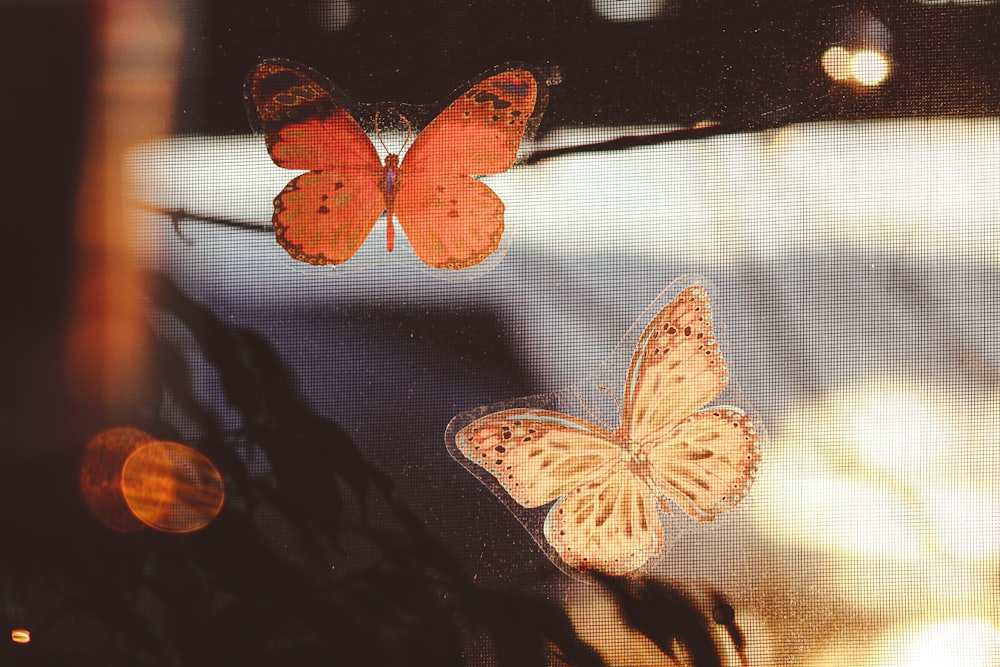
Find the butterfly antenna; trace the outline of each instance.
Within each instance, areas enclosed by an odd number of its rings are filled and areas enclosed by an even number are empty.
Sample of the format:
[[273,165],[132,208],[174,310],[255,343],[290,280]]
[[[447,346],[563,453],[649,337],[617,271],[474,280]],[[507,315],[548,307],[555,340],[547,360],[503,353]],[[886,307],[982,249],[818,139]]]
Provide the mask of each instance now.
[[374,119],[376,136],[387,153],[392,154],[397,154],[406,146],[407,146],[412,135],[412,125],[406,116],[401,113],[398,114],[400,119],[407,125],[407,134],[399,150],[395,151],[395,153],[385,144],[380,132],[379,125],[379,117],[380,113],[376,110]]
[[381,137],[379,126],[379,122],[380,112],[376,110],[374,117],[374,127],[376,136],[383,147],[387,153],[391,152],[385,144]]
[[401,147],[401,149],[409,144],[410,139],[412,135],[412,125],[408,119],[405,115],[400,113],[399,115],[407,127],[407,134]]
[[615,430],[612,428],[593,412],[588,406],[584,400],[582,396],[578,395],[578,399],[581,405],[584,409],[591,417],[595,421],[609,431]]
[[616,404],[619,414],[623,414],[622,410],[622,406],[616,394],[606,387],[599,385],[598,389],[602,390],[609,394],[612,397]]
[[601,424],[605,429],[611,430],[605,422],[601,419],[591,410],[583,399],[582,396],[578,395],[578,399],[581,405],[584,409],[591,417],[595,421]]

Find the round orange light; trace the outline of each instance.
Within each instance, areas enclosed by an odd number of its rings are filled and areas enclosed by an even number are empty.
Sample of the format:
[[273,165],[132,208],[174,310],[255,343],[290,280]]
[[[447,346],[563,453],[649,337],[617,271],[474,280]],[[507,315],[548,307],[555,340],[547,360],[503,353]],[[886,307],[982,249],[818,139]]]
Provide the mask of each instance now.
[[22,628],[11,629],[11,639],[14,643],[23,644],[30,643],[31,640],[30,631]]
[[138,448],[153,441],[153,436],[135,428],[110,428],[96,435],[87,443],[80,461],[79,481],[81,494],[87,506],[98,520],[107,527],[120,532],[132,532],[140,530],[144,527],[129,508],[122,493],[121,472],[126,459]]
[[154,442],[136,449],[125,462],[121,475],[121,487],[125,501],[135,517],[148,526],[161,531],[175,533],[194,532],[207,526],[220,512],[224,498],[224,487],[221,474],[209,459],[194,449],[177,443]]

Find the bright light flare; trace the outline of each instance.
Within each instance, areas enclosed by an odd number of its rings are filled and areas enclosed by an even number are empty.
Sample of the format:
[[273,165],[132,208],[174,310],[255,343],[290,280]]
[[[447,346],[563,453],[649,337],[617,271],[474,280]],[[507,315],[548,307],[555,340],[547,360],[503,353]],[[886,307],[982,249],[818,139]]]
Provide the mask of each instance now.
[[831,46],[823,55],[821,59],[821,63],[825,72],[831,79],[841,82],[849,82],[853,77],[853,73],[851,65],[851,54],[850,50],[842,46]]
[[221,474],[209,459],[194,449],[177,443],[154,442],[136,450],[126,461],[121,474],[122,491],[127,505],[138,519],[148,526],[164,532],[187,533],[199,530],[208,525],[220,512],[224,498],[224,487]]
[[669,0],[592,0],[592,6],[595,13],[603,19],[612,22],[638,22],[654,20],[663,16],[674,4]]
[[853,49],[837,45],[827,49],[821,58],[821,63],[825,72],[832,80],[842,83],[847,83],[865,87],[875,87],[881,85],[890,74],[890,60],[887,54],[880,50],[867,48],[861,49]]
[[856,52],[852,55],[850,63],[853,78],[863,86],[874,87],[882,84],[888,76],[890,71],[889,59],[884,53],[874,50],[864,49]]
[[11,641],[18,644],[28,644],[31,640],[31,635],[29,630],[22,628],[16,628],[11,630]]
[[329,31],[339,31],[348,27],[354,19],[357,13],[353,0],[321,0],[314,6],[314,18],[321,29]]
[[840,419],[845,432],[850,436],[850,442],[860,456],[887,472],[903,472],[920,469],[940,458],[950,443],[955,442],[959,434],[950,421],[947,408],[916,393],[901,391],[873,389],[843,402],[840,407]]
[[133,515],[126,502],[121,487],[121,471],[128,457],[138,448],[155,440],[150,434],[134,428],[110,428],[96,435],[85,446],[80,462],[79,482],[82,498],[97,520],[110,529],[120,532],[132,532],[140,530],[145,526]]
[[976,617],[942,622],[922,628],[906,631],[888,640],[883,650],[883,660],[876,664],[894,667],[992,667],[1000,663],[1000,630],[983,620]]

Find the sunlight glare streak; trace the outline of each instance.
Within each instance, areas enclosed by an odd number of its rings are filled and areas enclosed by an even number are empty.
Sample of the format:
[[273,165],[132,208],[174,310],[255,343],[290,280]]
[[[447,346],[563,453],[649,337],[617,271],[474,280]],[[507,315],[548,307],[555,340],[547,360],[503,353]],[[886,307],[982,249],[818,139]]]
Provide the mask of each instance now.
[[1000,555],[1000,529],[993,529],[991,518],[1000,514],[997,486],[998,468],[993,437],[972,425],[988,423],[987,430],[996,431],[990,412],[995,404],[992,393],[959,402],[950,400],[945,389],[915,388],[886,379],[846,390],[817,403],[790,412],[758,476],[749,510],[756,528],[786,550],[824,554],[826,580],[842,598],[864,609],[887,611],[904,599],[927,607],[945,605],[950,612],[979,613],[983,587],[993,586],[992,565]]
[[992,667],[1000,663],[1000,629],[977,617],[943,622],[918,629],[912,629],[900,633],[886,641],[883,650],[883,660],[878,663],[887,667]]
[[944,489],[930,489],[925,502],[925,508],[940,548],[950,555],[960,558],[997,558],[1000,554],[1000,527],[993,518],[1000,516],[1000,501],[995,490],[973,489]]
[[922,550],[922,537],[911,507],[903,497],[893,491],[837,471],[817,456],[799,451],[794,453],[773,456],[762,469],[755,484],[755,496],[751,511],[759,528],[774,538],[787,543],[829,550],[906,558],[918,555]]

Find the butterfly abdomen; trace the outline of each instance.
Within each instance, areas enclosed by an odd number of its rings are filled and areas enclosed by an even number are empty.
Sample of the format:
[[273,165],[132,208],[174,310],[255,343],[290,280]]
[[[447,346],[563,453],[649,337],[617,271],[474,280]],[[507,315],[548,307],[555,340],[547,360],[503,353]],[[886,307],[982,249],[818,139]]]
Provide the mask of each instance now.
[[399,169],[398,171],[399,162],[398,155],[390,154],[386,157],[383,175],[381,180],[380,187],[385,199],[387,220],[387,251],[392,253],[394,245],[394,229],[392,221],[394,210],[394,204],[398,183]]

